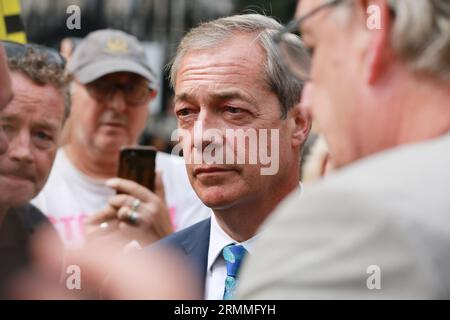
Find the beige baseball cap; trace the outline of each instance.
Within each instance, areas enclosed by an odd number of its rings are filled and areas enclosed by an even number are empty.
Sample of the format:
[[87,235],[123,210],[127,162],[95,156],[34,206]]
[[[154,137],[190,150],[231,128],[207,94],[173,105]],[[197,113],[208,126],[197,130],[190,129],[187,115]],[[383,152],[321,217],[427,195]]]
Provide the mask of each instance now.
[[129,72],[137,74],[145,78],[149,81],[151,87],[156,89],[156,77],[153,71],[150,67],[143,47],[139,42],[137,38],[119,30],[107,29],[92,32],[78,45],[71,58],[67,66],[68,72],[76,77],[77,80],[84,84],[91,82],[107,74],[118,72]]

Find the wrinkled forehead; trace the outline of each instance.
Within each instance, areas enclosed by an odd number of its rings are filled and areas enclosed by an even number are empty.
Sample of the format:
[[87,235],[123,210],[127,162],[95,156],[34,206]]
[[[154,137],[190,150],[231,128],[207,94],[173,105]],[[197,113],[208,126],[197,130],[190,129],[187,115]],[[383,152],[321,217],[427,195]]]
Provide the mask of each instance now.
[[188,50],[181,59],[176,79],[175,89],[181,81],[200,81],[203,79],[222,79],[228,76],[230,81],[237,78],[247,79],[251,77],[261,78],[263,68],[266,62],[266,55],[258,41],[253,35],[243,35],[230,38],[215,46],[201,49],[192,50]]
[[[14,104],[17,105],[34,105],[39,110],[51,110],[54,106],[58,109],[64,109],[64,93],[52,83],[41,84],[36,82],[27,75],[17,70],[11,72],[12,87],[14,92],[14,97],[12,100],[10,105]],[[11,109],[9,105],[7,109]]]

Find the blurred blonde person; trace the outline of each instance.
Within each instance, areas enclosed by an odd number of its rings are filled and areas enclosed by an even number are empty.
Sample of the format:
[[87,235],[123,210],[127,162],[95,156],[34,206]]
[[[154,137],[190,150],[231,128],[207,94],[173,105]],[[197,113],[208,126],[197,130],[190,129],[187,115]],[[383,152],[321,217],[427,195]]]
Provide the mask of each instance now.
[[313,143],[309,153],[306,157],[305,162],[302,167],[302,183],[308,184],[318,180],[324,177],[327,173],[333,169],[333,165],[331,159],[326,141],[322,135],[319,135]]

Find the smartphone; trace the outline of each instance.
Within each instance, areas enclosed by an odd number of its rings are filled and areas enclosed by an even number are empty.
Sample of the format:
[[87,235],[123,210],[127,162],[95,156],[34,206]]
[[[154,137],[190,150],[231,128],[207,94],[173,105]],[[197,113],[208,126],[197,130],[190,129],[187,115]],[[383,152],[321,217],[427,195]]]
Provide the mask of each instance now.
[[155,162],[157,150],[153,147],[141,146],[136,146],[134,147],[126,147],[121,149],[120,154],[120,159],[118,177],[134,181],[154,192],[155,168]]

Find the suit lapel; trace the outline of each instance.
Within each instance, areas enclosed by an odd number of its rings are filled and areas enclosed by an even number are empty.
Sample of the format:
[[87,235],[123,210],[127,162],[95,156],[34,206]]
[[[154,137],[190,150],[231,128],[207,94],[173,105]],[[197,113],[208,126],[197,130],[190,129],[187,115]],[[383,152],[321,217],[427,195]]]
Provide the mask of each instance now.
[[202,296],[204,296],[205,283],[206,279],[207,266],[209,246],[211,220],[207,219],[202,223],[198,226],[198,228],[182,241],[181,245],[182,245],[185,251],[187,256],[195,263],[196,270],[198,270],[198,275],[202,285],[201,289],[202,293]]

